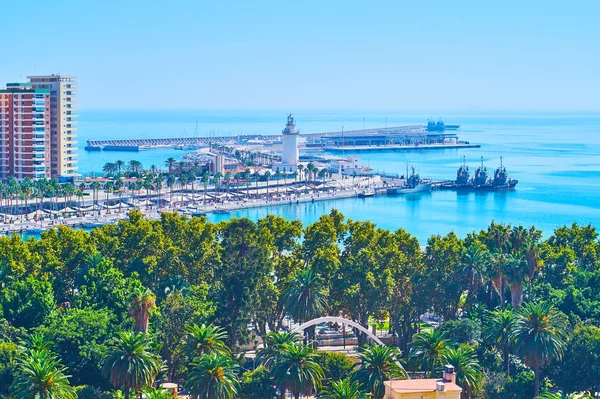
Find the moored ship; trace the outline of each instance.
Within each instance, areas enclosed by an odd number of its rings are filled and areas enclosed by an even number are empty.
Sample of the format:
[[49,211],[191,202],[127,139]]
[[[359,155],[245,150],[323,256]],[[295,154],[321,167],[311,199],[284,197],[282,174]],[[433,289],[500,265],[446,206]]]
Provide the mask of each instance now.
[[431,191],[432,186],[432,182],[424,182],[416,172],[414,167],[412,167],[412,174],[408,176],[403,186],[395,187],[388,188],[386,192],[389,195],[398,195],[416,193],[423,192],[427,192]]
[[457,177],[455,181],[450,183],[445,183],[438,186],[439,189],[466,191],[492,191],[511,190],[515,188],[518,183],[518,180],[510,178],[504,166],[502,156],[500,159],[500,166],[496,169],[492,178],[490,178],[486,167],[483,162],[482,156],[481,164],[476,170],[473,178],[470,177],[469,169],[464,160],[457,172]]

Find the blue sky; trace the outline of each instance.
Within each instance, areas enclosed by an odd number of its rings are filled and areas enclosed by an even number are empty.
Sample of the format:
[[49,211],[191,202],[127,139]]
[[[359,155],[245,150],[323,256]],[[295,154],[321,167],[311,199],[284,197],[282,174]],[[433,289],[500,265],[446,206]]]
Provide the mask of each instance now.
[[358,1],[160,1],[114,0],[92,1],[31,0],[3,2],[0,30],[0,83],[22,80],[31,73],[61,73],[79,76],[79,101],[81,109],[195,109],[206,108],[283,109],[486,110],[600,110],[600,0],[576,1],[408,1],[404,0]]

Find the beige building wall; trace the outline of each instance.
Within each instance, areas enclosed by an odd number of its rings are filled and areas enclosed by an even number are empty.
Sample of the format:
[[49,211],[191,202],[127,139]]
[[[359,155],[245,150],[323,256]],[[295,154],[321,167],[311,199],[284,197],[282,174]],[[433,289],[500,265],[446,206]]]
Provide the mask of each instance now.
[[52,178],[57,179],[60,177],[68,177],[76,175],[78,170],[77,137],[76,80],[75,76],[56,75],[52,75],[32,76],[28,76],[34,88],[49,89],[51,92],[50,96],[51,100],[51,174]]
[[460,399],[461,391],[447,392],[434,391],[426,392],[409,392],[403,393],[399,392],[395,392],[388,386],[386,386],[385,394],[383,399]]

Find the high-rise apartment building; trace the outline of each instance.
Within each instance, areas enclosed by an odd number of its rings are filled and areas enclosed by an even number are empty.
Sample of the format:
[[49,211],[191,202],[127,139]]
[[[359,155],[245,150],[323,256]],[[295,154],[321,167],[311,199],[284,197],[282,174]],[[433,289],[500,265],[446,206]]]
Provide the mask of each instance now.
[[35,76],[29,76],[33,88],[50,90],[51,160],[51,177],[55,179],[59,179],[72,177],[77,174],[78,162],[77,153],[76,116],[76,81],[74,76],[53,75]]
[[29,83],[8,83],[5,90],[0,90],[0,181],[12,176],[18,180],[28,177],[32,179],[51,178],[51,107],[50,90],[36,89]]

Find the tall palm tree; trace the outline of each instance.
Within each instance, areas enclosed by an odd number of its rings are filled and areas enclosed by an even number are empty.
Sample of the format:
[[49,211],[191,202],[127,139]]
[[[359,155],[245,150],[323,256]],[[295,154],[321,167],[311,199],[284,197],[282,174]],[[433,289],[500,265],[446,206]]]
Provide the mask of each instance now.
[[229,171],[227,171],[224,175],[224,180],[226,184],[226,191],[227,195],[229,195],[230,181],[231,183],[232,173]]
[[453,364],[456,375],[456,383],[464,388],[461,394],[461,399],[470,399],[472,396],[478,389],[483,379],[482,369],[477,359],[477,356],[473,348],[466,346],[460,346],[456,348],[449,348],[445,350],[442,356],[443,364]]
[[117,167],[115,163],[107,162],[109,163],[105,163],[103,167],[103,171],[106,176],[110,176],[117,172]]
[[442,354],[450,345],[451,341],[446,338],[446,334],[439,329],[432,329],[416,334],[410,344],[410,350],[409,357],[411,361],[416,363],[429,375],[436,371],[441,364]]
[[281,179],[282,175],[281,171],[278,169],[277,169],[274,176],[275,176],[275,180],[277,180],[277,186],[276,191],[277,189],[277,194],[279,194],[279,180]]
[[284,344],[281,354],[275,363],[272,368],[272,374],[275,381],[280,386],[281,396],[283,399],[287,390],[297,399],[303,394],[311,394],[316,390],[320,389],[325,376],[321,367],[316,361],[318,355],[315,349],[310,346],[299,343]]
[[207,172],[206,172],[202,175],[201,179],[201,183],[202,182],[204,186],[204,190],[203,205],[206,205],[206,201],[207,191],[208,184],[210,180],[210,174]]
[[524,363],[528,365],[534,372],[534,395],[539,395],[540,368],[553,360],[561,360],[566,346],[565,342],[567,322],[566,316],[555,308],[550,302],[532,302],[525,304],[516,317],[510,337],[515,341],[516,353],[523,358]]
[[309,181],[311,180],[314,169],[315,168],[313,163],[308,163],[306,166],[307,175]]
[[480,287],[483,281],[484,269],[485,262],[487,258],[487,251],[476,245],[471,245],[466,248],[462,254],[463,270],[466,274],[469,280],[469,285],[468,296],[466,302],[467,309],[471,308],[477,291]]
[[130,160],[127,166],[128,171],[135,175],[139,177],[141,175],[143,168],[142,169],[142,164],[140,161],[134,160]]
[[271,175],[271,173],[270,171],[266,171],[264,174],[264,176],[266,180],[266,193],[267,199],[269,196],[269,183]]
[[151,352],[150,347],[150,337],[146,334],[131,332],[122,332],[111,343],[107,353],[103,360],[104,372],[108,375],[110,383],[116,388],[122,389],[125,394],[125,399],[129,399],[130,391],[133,390],[137,392],[146,386],[151,385],[161,366],[160,358]]
[[504,310],[498,309],[489,313],[486,317],[482,336],[485,342],[496,347],[503,352],[503,357],[504,365],[507,375],[510,376],[510,357],[509,357],[513,347],[513,340],[511,336],[513,326],[515,319],[515,313],[511,310],[506,309]]
[[125,166],[125,162],[121,160],[117,160],[115,163],[116,169],[118,176],[121,176],[122,170],[123,170]]
[[243,178],[245,179],[246,183],[246,198],[250,197],[249,196],[250,178],[251,174],[251,170],[248,168],[246,168],[243,174]]
[[119,177],[114,183],[113,190],[118,194],[119,198],[119,206],[118,210],[120,214],[121,211],[122,205],[122,199],[124,184],[123,179]]
[[98,201],[98,192],[100,188],[100,183],[97,181],[95,181],[90,184],[90,187],[92,190],[93,204],[94,210],[95,212],[97,207]]
[[146,333],[148,332],[149,318],[150,311],[156,309],[156,304],[155,302],[156,298],[150,289],[137,289],[134,293],[129,305],[129,314],[134,319],[135,323],[134,330],[137,332]]
[[356,369],[353,374],[352,379],[360,383],[366,391],[371,393],[375,399],[379,399],[383,398],[385,391],[384,382],[393,379],[407,379],[407,373],[400,364],[401,353],[397,348],[385,346],[375,345],[371,346],[367,345],[359,355],[359,362]]
[[499,297],[500,303],[501,308],[504,309],[506,305],[504,298],[504,274],[503,274],[507,258],[507,254],[497,250],[490,253],[487,263],[486,272],[485,270],[486,275]]
[[170,157],[165,161],[165,166],[167,166],[169,175],[173,174],[173,171],[174,169],[177,164],[177,162],[174,158]]
[[173,189],[176,182],[176,178],[175,176],[170,174],[167,178],[166,182],[169,190],[169,201],[171,205],[172,208],[173,206]]
[[295,332],[276,332],[272,331],[267,333],[264,344],[264,347],[257,352],[257,360],[258,358],[263,366],[270,368],[278,360],[286,345],[295,343],[299,341],[299,335]]
[[519,253],[515,254],[509,254],[507,255],[503,274],[510,288],[511,296],[511,303],[513,308],[518,311],[520,309],[523,299],[523,286],[529,276],[529,266],[525,258]]
[[255,180],[256,195],[258,196],[258,186],[261,175],[258,171],[255,171],[253,174],[253,176]]
[[323,389],[320,393],[319,398],[322,399],[369,399],[371,395],[363,391],[361,384],[356,381],[352,381],[351,379],[343,379],[345,380],[332,381],[330,386]]
[[298,180],[302,181],[302,176],[304,169],[304,165],[300,164],[299,164],[297,168],[298,168]]
[[[291,281],[289,287],[284,291],[282,295],[286,310],[296,321],[303,322],[322,315],[327,306],[326,296],[322,287],[321,279],[310,269],[305,269],[297,275],[295,279]],[[313,336],[314,326],[309,332],[309,338]]]
[[226,355],[230,355],[230,351],[224,341],[228,338],[227,333],[221,327],[203,324],[200,326],[194,324],[185,327],[186,335],[185,340],[188,356],[191,359],[213,353],[218,353]]
[[68,381],[70,376],[65,374],[67,370],[66,367],[62,366],[56,356],[45,350],[33,350],[22,354],[17,358],[16,365],[16,374],[15,379],[11,388],[12,397],[16,399],[75,399],[78,397]]
[[186,387],[190,392],[193,397],[201,399],[232,399],[236,397],[239,390],[239,383],[237,373],[239,366],[234,363],[230,357],[220,353],[211,353],[195,359],[190,363],[189,370],[187,377]]

